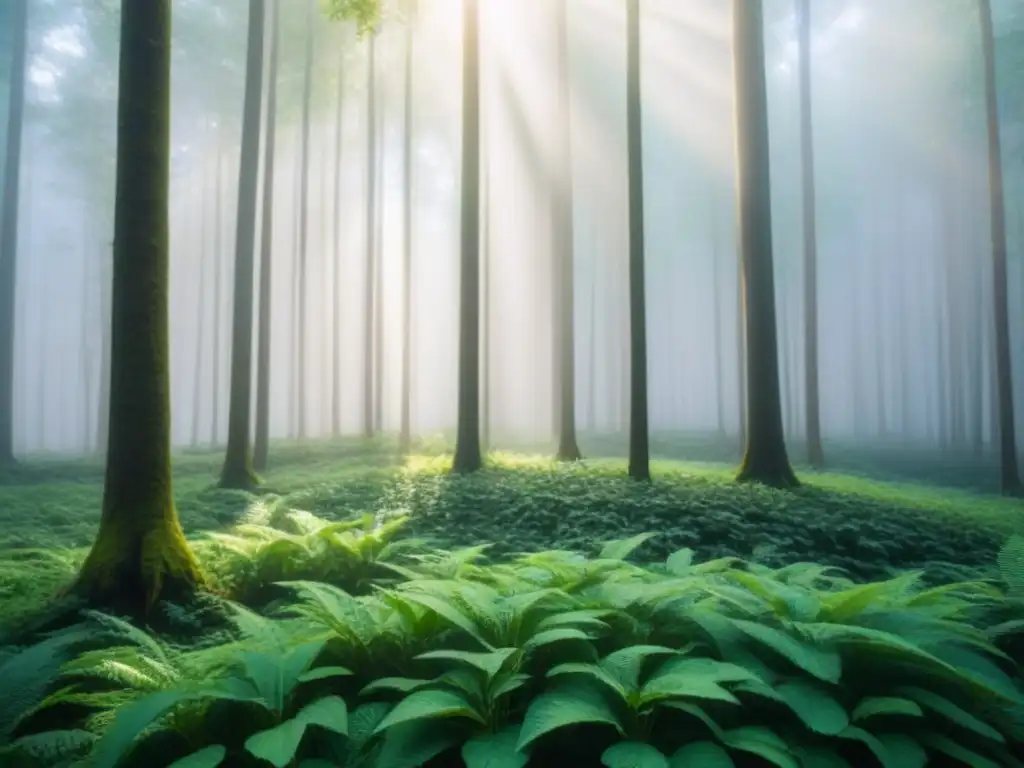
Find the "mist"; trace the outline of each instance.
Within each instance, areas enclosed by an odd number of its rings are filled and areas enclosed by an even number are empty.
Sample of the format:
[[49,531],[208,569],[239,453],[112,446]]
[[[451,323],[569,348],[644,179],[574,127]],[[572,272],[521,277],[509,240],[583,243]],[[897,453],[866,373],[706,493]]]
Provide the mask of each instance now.
[[[999,461],[985,107],[980,37],[972,4],[946,0],[832,0],[812,4],[813,114],[817,196],[820,419],[825,446],[854,446],[868,452],[894,446],[991,465],[993,486]],[[411,280],[411,430],[421,440],[450,435],[457,424],[461,66],[460,2],[431,0],[416,15],[412,67],[412,270],[403,272],[405,22],[386,19],[375,36],[372,75],[369,38],[295,1],[281,7],[272,218],[270,437],[309,439],[364,433],[369,380],[373,431],[397,434],[401,420],[404,280]],[[114,194],[118,45],[116,4],[75,0],[30,3],[17,253],[14,444],[16,454],[85,454],[102,447]],[[730,4],[712,0],[645,0],[642,4],[642,83],[650,432],[655,456],[661,435],[692,435],[740,453],[743,401]],[[481,9],[483,401],[490,447],[550,446],[558,426],[553,167],[558,158],[555,4],[538,0],[491,0]],[[244,0],[174,0],[170,296],[172,441],[177,448],[221,446],[227,438],[232,300],[246,43]],[[579,0],[570,4],[569,71],[571,112],[576,416],[584,455],[618,445],[629,424],[629,344],[625,9],[614,0]],[[805,460],[804,280],[797,23],[793,2],[765,2],[775,276],[783,423],[795,462]],[[997,50],[1009,252],[1007,281],[1015,402],[1024,403],[1024,93],[1021,83],[1019,4],[992,2],[997,40],[1011,40]],[[373,312],[367,312],[367,247],[373,250]],[[307,51],[310,65],[308,123],[303,122]],[[369,162],[376,163],[375,195],[369,197]],[[1017,406],[1016,434],[1024,434],[1024,408]],[[375,125],[369,123],[372,78]]]

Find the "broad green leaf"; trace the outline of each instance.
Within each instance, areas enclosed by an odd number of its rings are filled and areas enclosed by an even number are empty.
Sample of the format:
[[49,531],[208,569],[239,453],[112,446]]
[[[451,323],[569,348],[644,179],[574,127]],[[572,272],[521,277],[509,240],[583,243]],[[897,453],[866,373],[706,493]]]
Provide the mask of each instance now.
[[349,714],[349,740],[360,748],[371,739],[377,726],[384,718],[392,708],[391,704],[384,702],[368,702],[359,706]]
[[700,706],[689,702],[681,701],[674,701],[670,700],[662,703],[664,706],[682,711],[701,721],[718,740],[724,742],[725,738],[725,732],[710,716],[706,714]]
[[517,690],[527,683],[531,679],[530,675],[522,673],[514,673],[496,683],[490,694],[492,700],[496,700]]
[[564,684],[536,697],[528,708],[523,723],[517,748],[521,751],[528,749],[537,739],[560,728],[585,723],[611,725],[620,735],[624,735],[624,729],[615,712],[601,694],[591,686],[582,684]]
[[884,768],[904,768],[902,764],[898,763],[888,749],[885,743],[871,733],[859,727],[851,725],[838,735],[840,738],[862,742],[872,752]]
[[294,759],[300,743],[305,733],[306,724],[296,719],[290,719],[272,728],[258,732],[250,736],[245,742],[246,750],[259,759],[268,762],[276,768],[284,768]]
[[413,692],[400,701],[377,726],[374,732],[379,733],[398,724],[419,720],[433,720],[449,718],[468,718],[476,721],[483,725],[485,721],[466,698],[451,691],[430,689]]
[[849,724],[849,718],[845,709],[822,687],[806,681],[798,680],[776,686],[776,691],[790,708],[810,730],[820,734],[832,736],[841,733]]
[[226,748],[221,745],[210,745],[172,763],[168,768],[217,768],[225,759],[227,752]]
[[539,632],[531,637],[523,646],[523,651],[528,654],[533,652],[540,648],[559,642],[572,641],[590,642],[591,636],[576,627],[560,627]]
[[434,680],[391,677],[377,679],[366,685],[360,692],[360,696],[364,696],[383,691],[393,691],[401,693],[410,693],[433,683]]
[[810,747],[797,750],[802,768],[851,768],[850,763],[843,758],[836,752],[824,747]]
[[829,683],[838,683],[841,676],[841,659],[839,653],[831,648],[824,648],[810,642],[802,642],[780,630],[772,627],[734,618],[733,624],[747,635],[768,647],[811,675]]
[[341,735],[348,735],[348,709],[346,703],[341,697],[332,695],[323,697],[308,704],[296,714],[295,719],[307,725],[317,726]]
[[608,630],[608,625],[601,617],[609,615],[611,611],[595,610],[579,610],[560,613],[545,617],[537,625],[537,630],[541,632],[562,627],[589,628],[599,631]]
[[749,726],[732,729],[726,732],[725,745],[731,749],[754,754],[780,768],[800,768],[799,763],[790,751],[787,743],[769,728],[758,726]]
[[921,572],[909,572],[890,580],[863,585],[829,595],[822,600],[823,615],[831,622],[841,623],[852,619],[870,608],[886,604],[893,599],[904,597],[921,578]]
[[1005,743],[1005,739],[1001,733],[994,728],[952,702],[939,695],[923,689],[914,687],[898,687],[895,692],[919,704],[963,728],[1000,743]]
[[918,736],[922,744],[931,749],[953,758],[972,768],[1001,768],[1001,766],[987,757],[959,744],[940,734],[932,732]]
[[529,756],[517,750],[520,727],[513,724],[494,733],[484,733],[476,735],[464,744],[461,752],[466,768],[523,768],[529,763]]
[[415,720],[399,724],[387,730],[381,750],[372,768],[420,768],[438,755],[463,743],[465,739],[465,731],[454,723],[425,720]]
[[670,768],[735,768],[735,764],[725,749],[713,742],[707,741],[699,741],[687,744],[675,752],[669,759]]
[[501,648],[488,652],[472,652],[453,650],[440,650],[424,653],[414,657],[418,660],[437,660],[452,661],[462,665],[467,665],[481,671],[490,679],[497,675],[502,667],[518,649],[512,648]]
[[300,675],[298,679],[298,683],[305,683],[318,680],[344,676],[349,676],[353,674],[351,670],[338,666],[325,666],[323,667],[317,667],[309,670]]
[[434,612],[467,634],[489,650],[494,650],[493,646],[484,639],[474,622],[448,601],[433,595],[410,591],[400,592],[401,599],[416,603]]
[[139,735],[172,709],[181,704],[201,700],[208,697],[208,692],[199,690],[181,689],[154,692],[121,707],[117,711],[113,722],[96,744],[90,756],[90,768],[114,768],[129,749]]
[[904,734],[892,733],[894,734],[879,734],[876,739],[884,745],[885,751],[891,761],[885,768],[926,768],[928,761],[927,751],[913,738]]
[[600,665],[606,671],[628,691],[636,690],[639,686],[639,681],[643,666],[647,659],[658,656],[676,656],[680,651],[662,646],[652,645],[634,645],[611,652],[601,660]]
[[677,576],[685,576],[689,574],[692,564],[694,555],[694,551],[689,548],[683,548],[670,554],[666,561],[666,567],[669,572]]
[[613,540],[605,543],[600,552],[599,559],[624,560],[637,548],[649,539],[658,534],[648,532],[639,534],[625,539]]
[[629,693],[621,683],[602,667],[595,664],[588,664],[572,662],[557,665],[549,670],[546,676],[550,678],[567,675],[578,675],[585,676],[594,680],[609,688],[625,700]]
[[900,716],[921,717],[923,713],[919,705],[913,701],[904,698],[892,697],[866,697],[859,702],[853,712],[852,721],[857,722],[879,716]]
[[608,768],[671,768],[668,759],[654,747],[645,743],[633,741],[624,741],[611,746],[601,754],[601,763]]
[[739,700],[710,677],[680,674],[658,675],[644,685],[637,700],[640,706],[668,699],[692,698],[722,701],[739,705]]

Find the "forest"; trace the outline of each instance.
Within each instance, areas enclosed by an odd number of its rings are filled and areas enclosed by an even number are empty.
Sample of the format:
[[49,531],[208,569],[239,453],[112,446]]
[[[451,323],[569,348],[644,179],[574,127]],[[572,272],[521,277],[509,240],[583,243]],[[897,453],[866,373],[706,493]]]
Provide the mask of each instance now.
[[1024,2],[1004,0],[0,0],[0,768],[520,768],[567,765],[599,768],[1024,768]]

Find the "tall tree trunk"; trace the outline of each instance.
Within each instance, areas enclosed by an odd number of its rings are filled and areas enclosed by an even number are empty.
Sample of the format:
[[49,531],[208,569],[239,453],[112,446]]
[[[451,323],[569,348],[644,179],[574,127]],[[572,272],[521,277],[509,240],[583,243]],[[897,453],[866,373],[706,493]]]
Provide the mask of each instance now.
[[460,306],[458,420],[453,472],[470,473],[479,470],[483,464],[480,436],[480,155],[480,85],[478,0],[464,0],[463,100],[461,206]]
[[247,489],[255,486],[259,481],[252,467],[250,437],[252,393],[252,348],[254,313],[254,283],[261,111],[265,6],[265,0],[251,0],[249,6],[247,55],[238,184],[238,207],[236,219],[235,257],[228,441],[219,485],[224,488]]
[[134,615],[146,614],[157,599],[192,589],[204,581],[197,561],[183,535],[172,496],[170,434],[168,189],[169,185],[171,66],[171,0],[126,0],[122,3],[115,214],[110,439],[100,526],[94,544],[82,567],[75,588],[97,606],[111,605]]
[[100,321],[99,330],[101,347],[100,352],[99,392],[96,405],[97,409],[96,435],[95,452],[99,455],[105,457],[107,452],[110,414],[110,364],[112,352],[112,303],[113,269],[112,244],[104,238],[101,245],[100,276]]
[[366,243],[364,287],[364,374],[363,432],[366,440],[375,436],[374,408],[374,321],[375,285],[374,281],[377,191],[376,157],[377,153],[376,54],[376,29],[370,32],[368,47],[367,82],[367,144],[366,167],[367,177],[365,233]]
[[16,316],[16,287],[19,199],[21,164],[21,148],[24,120],[24,103],[27,50],[28,0],[9,0],[12,4],[13,49],[3,181],[0,205],[0,465],[13,463],[15,459],[13,448],[14,422],[14,371]]
[[747,339],[747,395],[749,419],[745,453],[738,476],[739,481],[752,481],[778,487],[794,487],[799,484],[788,459],[783,431],[780,397],[772,238],[770,169],[762,0],[733,0],[737,127],[737,157],[739,176],[739,229],[744,278],[744,299]]
[[298,411],[298,438],[303,441],[307,436],[307,348],[308,342],[306,302],[307,298],[309,213],[309,172],[312,80],[315,40],[313,23],[315,8],[313,0],[306,0],[306,51],[303,80],[301,157],[300,162],[301,174],[299,196],[299,206],[300,222],[299,226],[298,323],[297,399],[296,404]]
[[1010,339],[1007,276],[1007,241],[1001,143],[998,109],[995,58],[995,44],[990,0],[978,0],[984,61],[989,163],[988,172],[993,274],[993,306],[995,326],[995,344],[1000,422],[1001,489],[1005,495],[1020,495],[1022,488],[1017,455],[1013,393],[1011,343]]
[[[211,445],[217,446],[220,436],[220,395],[221,391],[220,376],[222,364],[221,358],[222,278],[224,257],[223,252],[223,150],[222,139],[219,135],[217,140],[214,215],[213,261],[214,269],[213,290],[212,367],[212,394]],[[218,134],[223,129],[218,124]]]
[[86,206],[82,205],[82,226],[80,247],[82,260],[81,285],[81,294],[82,308],[80,320],[80,359],[82,394],[82,438],[81,447],[83,454],[87,454],[92,443],[92,430],[93,374],[91,354],[90,331],[88,319],[92,295],[89,277],[93,239]]
[[801,154],[802,166],[804,282],[804,323],[806,438],[809,465],[820,469],[824,464],[824,455],[821,441],[818,348],[818,309],[816,195],[811,60],[811,13],[810,0],[799,0]]
[[378,110],[378,122],[373,129],[379,133],[378,150],[374,159],[377,177],[376,191],[377,195],[374,224],[376,232],[374,240],[376,244],[374,256],[374,374],[374,430],[378,433],[383,432],[384,372],[384,251],[383,246],[384,194],[386,179],[384,140],[384,99],[381,99],[381,106]]
[[492,306],[493,231],[492,204],[492,165],[489,152],[485,146],[482,170],[482,224],[483,228],[482,241],[482,308],[481,353],[482,357],[481,374],[481,440],[482,452],[486,453],[491,450],[492,428],[491,412],[492,408],[491,394],[493,381],[493,369],[491,356]]
[[199,244],[199,262],[196,269],[197,325],[195,343],[195,366],[194,370],[191,436],[191,443],[194,447],[200,443],[201,403],[203,391],[203,353],[205,346],[206,335],[205,320],[206,316],[207,276],[207,264],[209,260],[209,243],[207,236],[209,191],[208,176],[204,167],[201,173]]
[[253,466],[256,471],[261,472],[267,469],[269,461],[269,421],[271,358],[273,262],[273,229],[277,95],[279,59],[280,0],[269,0],[269,57],[266,111],[266,129],[264,142],[261,237],[260,280],[257,355],[257,390]]
[[650,481],[648,406],[645,262],[645,228],[642,117],[641,92],[641,17],[639,0],[627,0],[627,117],[629,208],[629,312],[630,334],[630,378],[629,477],[639,481]]
[[409,17],[406,21],[405,40],[403,154],[402,166],[404,175],[403,202],[403,233],[402,248],[403,258],[402,315],[403,319],[402,342],[401,404],[400,425],[400,452],[406,456],[411,450],[411,396],[412,340],[412,290],[413,268],[412,252],[414,187],[412,141],[414,122],[413,110],[414,100],[414,40],[413,19]]
[[331,400],[332,434],[338,436],[342,431],[341,377],[339,355],[341,335],[341,252],[341,178],[343,139],[343,119],[345,88],[345,58],[348,50],[341,45],[339,58],[335,121],[335,151],[333,175],[333,271],[333,290],[331,336],[332,341],[329,359],[331,367]]
[[574,219],[572,115],[570,77],[568,0],[560,0],[557,12],[557,70],[559,147],[556,155],[558,163],[553,216],[553,248],[556,270],[557,344],[559,440],[556,458],[561,461],[577,461],[582,458],[576,435],[575,316]]
[[747,347],[746,320],[744,302],[744,280],[742,258],[742,254],[738,254],[737,266],[736,317],[737,386],[738,402],[738,429],[739,445],[741,453],[745,449],[747,438],[747,424],[748,420],[747,407]]
[[724,365],[721,296],[721,263],[720,242],[721,238],[720,227],[719,208],[717,204],[717,196],[712,198],[710,214],[712,226],[712,275],[713,337],[716,379],[717,432],[720,438],[725,436]]

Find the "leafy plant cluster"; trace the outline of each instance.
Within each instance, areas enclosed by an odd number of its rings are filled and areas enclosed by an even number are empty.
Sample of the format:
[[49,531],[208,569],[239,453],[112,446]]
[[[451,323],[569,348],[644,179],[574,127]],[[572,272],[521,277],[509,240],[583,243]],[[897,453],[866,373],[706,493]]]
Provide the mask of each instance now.
[[[834,569],[809,563],[774,569],[728,557],[695,564],[692,550],[678,549],[662,563],[642,568],[626,559],[652,537],[646,534],[610,542],[592,559],[564,550],[522,555],[504,563],[484,564],[484,546],[454,551],[408,550],[399,558],[382,558],[388,536],[378,536],[370,557],[351,560],[387,570],[386,578],[364,570],[363,594],[314,580],[278,581],[287,596],[268,617],[231,605],[235,636],[230,642],[202,649],[179,648],[96,613],[66,637],[94,637],[84,646],[60,635],[0,660],[0,740],[12,765],[107,768],[171,764],[176,768],[228,765],[282,767],[464,765],[469,768],[544,765],[558,761],[571,765],[826,768],[849,766],[908,768],[927,765],[1018,766],[1024,734],[1024,699],[1015,662],[994,644],[990,618],[1008,599],[993,583],[972,581],[927,588],[917,573],[860,585]],[[295,534],[317,551],[323,526],[306,519],[312,530]],[[34,681],[31,688],[7,687],[9,671]],[[334,531],[370,538],[379,527]],[[275,555],[266,555],[262,578],[270,578]],[[105,641],[95,639],[95,626],[107,627]]]

